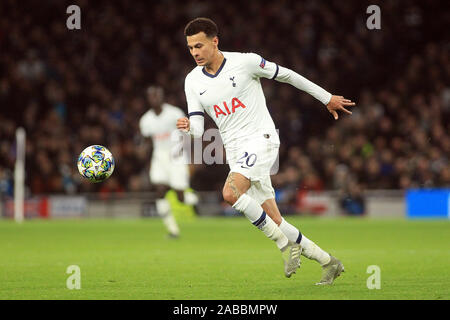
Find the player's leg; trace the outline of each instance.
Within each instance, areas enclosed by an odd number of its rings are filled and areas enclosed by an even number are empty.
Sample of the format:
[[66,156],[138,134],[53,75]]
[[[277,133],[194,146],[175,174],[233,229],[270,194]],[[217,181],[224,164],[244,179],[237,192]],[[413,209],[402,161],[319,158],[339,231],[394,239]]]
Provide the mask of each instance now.
[[199,211],[198,206],[199,199],[197,195],[197,194],[192,191],[177,189],[172,189],[175,191],[178,201],[184,203],[184,204],[192,207],[194,214],[198,214]]
[[[340,261],[326,252],[309,239],[296,228],[296,227],[289,223],[282,217],[274,198],[265,201],[262,205],[265,212],[272,217],[273,220],[278,224],[280,229],[290,241],[300,245],[300,249],[299,254],[301,254],[309,259],[317,261],[323,268],[322,278],[318,284],[331,284],[337,276],[338,277],[344,270],[344,266]],[[290,258],[287,263],[286,276],[290,277],[290,274],[295,273],[295,265],[296,247],[292,246],[290,254]]]
[[178,225],[172,213],[170,204],[165,197],[166,193],[170,190],[169,186],[161,184],[155,185],[156,193],[156,198],[155,202],[158,215],[162,218],[164,224],[169,232],[169,236],[174,237],[178,237],[180,232]]
[[186,191],[189,187],[189,167],[187,164],[181,163],[172,162],[170,166],[169,175],[169,184],[172,189],[176,192],[177,197],[179,201],[185,203],[186,205],[190,205],[195,207],[198,203],[198,196],[194,192]]
[[184,203],[187,205],[195,206],[197,205],[199,200],[197,195],[193,192],[188,191],[186,190],[178,189],[174,189],[175,193],[176,191],[177,198],[179,201]]
[[[271,218],[278,227],[282,223],[282,217],[276,205],[275,201],[269,201],[270,199],[274,199],[275,193],[271,183],[269,174],[259,178],[259,180],[254,182],[250,189],[248,190],[247,194],[253,197],[259,203],[261,203],[263,209]],[[301,246],[294,241],[286,237],[289,240],[287,246],[281,250],[284,263],[284,272],[286,277],[290,277],[300,266]],[[279,228],[282,233],[286,236],[285,232]]]
[[251,181],[242,174],[231,171],[228,176],[223,189],[223,197],[225,201],[231,205],[238,211],[244,214],[250,221],[254,225],[259,229],[270,239],[274,241],[280,250],[284,249],[288,245],[288,240],[278,227],[276,223],[266,214],[260,204],[245,192],[251,187]]
[[184,202],[184,191],[182,190],[174,190],[176,194],[178,201],[183,202]]
[[170,177],[168,173],[170,171],[168,167],[168,159],[166,159],[165,155],[159,154],[157,156],[153,156],[151,165],[150,170],[150,179],[151,183],[155,186],[156,192],[156,198],[155,202],[158,215],[162,218],[164,224],[169,232],[169,236],[174,237],[174,238],[179,236],[179,229],[175,219],[172,213],[170,204],[165,197],[166,193],[170,188]]
[[330,255],[319,247],[300,232],[296,227],[289,223],[282,217],[274,198],[265,201],[262,205],[264,210],[279,226],[282,231],[290,241],[301,245],[303,250],[301,254],[308,258],[316,261],[323,266],[330,262]]
[[276,163],[279,145],[268,140],[266,150],[260,153],[260,158],[266,159],[266,174],[261,175],[258,184],[254,184],[249,192],[254,195],[254,199],[258,199],[265,212],[275,221],[285,236],[289,239],[289,243],[285,250],[282,251],[285,262],[285,274],[288,278],[300,265],[300,254],[317,261],[323,266],[323,276],[321,281],[329,283],[330,278],[334,279],[340,272],[336,272],[336,264],[340,265],[338,269],[343,268],[342,264],[336,259],[332,257],[305,236],[301,234],[299,230],[282,218],[281,214],[275,201],[275,195],[270,178],[271,169]]

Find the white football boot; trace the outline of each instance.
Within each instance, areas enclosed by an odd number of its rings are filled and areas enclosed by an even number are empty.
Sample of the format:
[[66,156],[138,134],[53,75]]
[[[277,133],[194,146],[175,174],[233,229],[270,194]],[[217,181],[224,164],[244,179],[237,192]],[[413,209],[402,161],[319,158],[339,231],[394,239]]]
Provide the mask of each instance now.
[[289,241],[288,245],[284,248],[282,250],[282,255],[284,262],[284,271],[286,278],[290,278],[292,274],[296,273],[296,271],[300,266],[301,262],[300,258],[302,250],[302,248],[299,244],[295,243]]
[[323,268],[321,281],[315,284],[317,285],[331,285],[334,281],[341,273],[345,271],[344,266],[341,261],[334,257],[330,255],[330,262],[322,267]]

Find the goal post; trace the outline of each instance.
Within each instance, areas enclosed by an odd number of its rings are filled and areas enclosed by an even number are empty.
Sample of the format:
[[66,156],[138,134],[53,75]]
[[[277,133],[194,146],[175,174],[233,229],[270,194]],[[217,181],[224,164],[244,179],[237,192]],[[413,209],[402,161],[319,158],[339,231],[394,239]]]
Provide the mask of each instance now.
[[16,131],[16,158],[14,172],[14,217],[15,221],[19,223],[23,222],[24,218],[24,209],[25,187],[25,151],[26,137],[25,128],[19,127]]

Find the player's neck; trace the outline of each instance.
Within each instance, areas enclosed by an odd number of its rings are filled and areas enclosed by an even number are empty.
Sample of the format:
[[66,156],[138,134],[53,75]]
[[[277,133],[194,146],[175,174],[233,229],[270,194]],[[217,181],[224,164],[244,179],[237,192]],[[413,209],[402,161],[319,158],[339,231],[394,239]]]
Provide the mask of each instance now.
[[206,65],[205,66],[205,71],[211,74],[216,74],[216,73],[222,64],[222,63],[224,59],[224,55],[219,51],[218,50],[213,60],[210,64]]
[[158,106],[153,108],[153,109],[156,115],[159,115],[162,111],[162,105]]

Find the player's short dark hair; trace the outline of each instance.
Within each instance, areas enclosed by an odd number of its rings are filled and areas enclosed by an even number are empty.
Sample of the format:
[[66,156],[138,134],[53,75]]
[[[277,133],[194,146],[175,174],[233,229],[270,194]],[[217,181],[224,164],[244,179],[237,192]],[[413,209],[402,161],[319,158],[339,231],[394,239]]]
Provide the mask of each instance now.
[[218,28],[216,24],[210,19],[209,18],[199,17],[189,22],[186,26],[184,30],[184,35],[187,36],[191,36],[201,32],[205,33],[207,37],[212,38],[218,35]]

